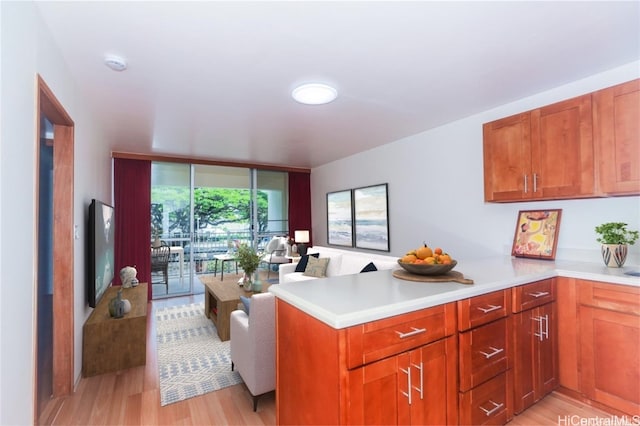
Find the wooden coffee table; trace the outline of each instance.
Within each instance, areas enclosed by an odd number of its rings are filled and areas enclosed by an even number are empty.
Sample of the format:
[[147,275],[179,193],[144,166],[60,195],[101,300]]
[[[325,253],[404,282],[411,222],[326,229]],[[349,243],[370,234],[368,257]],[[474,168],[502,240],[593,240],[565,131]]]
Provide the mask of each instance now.
[[254,293],[245,291],[244,292],[243,288],[233,281],[221,282],[216,281],[205,283],[205,313],[206,317],[211,319],[215,325],[221,341],[225,341],[230,339],[230,316],[232,311],[236,310],[240,301],[240,295],[249,297]]

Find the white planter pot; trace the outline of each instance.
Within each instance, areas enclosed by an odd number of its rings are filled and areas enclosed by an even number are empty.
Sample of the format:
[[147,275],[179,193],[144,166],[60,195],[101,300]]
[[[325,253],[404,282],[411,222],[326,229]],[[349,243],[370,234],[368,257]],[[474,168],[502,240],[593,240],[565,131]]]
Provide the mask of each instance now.
[[622,267],[626,260],[628,249],[627,245],[623,244],[602,244],[601,251],[605,265],[608,267]]

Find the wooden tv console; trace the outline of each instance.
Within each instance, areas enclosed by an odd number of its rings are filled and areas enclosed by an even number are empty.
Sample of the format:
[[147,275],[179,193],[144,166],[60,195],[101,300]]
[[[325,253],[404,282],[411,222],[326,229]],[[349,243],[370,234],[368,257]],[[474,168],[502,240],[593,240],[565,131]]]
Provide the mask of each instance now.
[[122,298],[131,301],[131,311],[121,318],[112,318],[109,313],[109,301],[114,298],[121,287],[117,286],[108,288],[100,301],[83,326],[83,360],[82,375],[87,377],[129,368],[146,364],[147,296],[148,287],[147,283],[141,283],[135,287],[122,289]]

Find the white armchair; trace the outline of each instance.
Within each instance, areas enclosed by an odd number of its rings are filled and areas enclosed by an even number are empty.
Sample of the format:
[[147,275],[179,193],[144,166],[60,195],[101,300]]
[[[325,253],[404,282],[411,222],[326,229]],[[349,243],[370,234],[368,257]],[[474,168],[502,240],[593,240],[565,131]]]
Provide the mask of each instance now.
[[232,311],[230,321],[230,339],[232,370],[235,368],[239,373],[247,387],[253,397],[253,410],[257,411],[257,403],[260,396],[271,391],[275,390],[276,370],[275,353],[276,349],[275,336],[275,296],[270,293],[256,293],[251,298],[249,314],[241,310]]
[[269,279],[272,265],[277,264],[277,265],[290,263],[290,260],[286,258],[286,251],[287,238],[275,236],[268,243],[264,253],[261,258],[261,263],[266,263],[268,271],[267,275],[267,279]]

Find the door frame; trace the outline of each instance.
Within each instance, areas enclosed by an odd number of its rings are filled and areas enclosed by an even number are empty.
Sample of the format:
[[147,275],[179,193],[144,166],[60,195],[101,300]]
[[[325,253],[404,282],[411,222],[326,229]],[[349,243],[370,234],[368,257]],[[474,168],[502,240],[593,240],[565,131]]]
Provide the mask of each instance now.
[[[53,398],[70,394],[73,390],[74,376],[74,201],[74,122],[40,75],[37,75],[37,88],[36,107],[37,115],[35,144],[39,148],[42,117],[44,116],[54,125],[53,152],[53,311],[53,345],[55,349],[53,353]],[[34,372],[34,419],[38,419],[37,382],[37,317],[34,326]],[[39,201],[38,196],[40,189],[36,178],[35,211],[35,241],[38,241]],[[36,149],[36,165],[34,174],[38,172],[40,165],[39,149]],[[38,251],[37,244],[34,253],[34,264],[38,265]],[[37,274],[34,283],[34,294],[37,294]],[[33,298],[37,306],[37,297]],[[34,315],[38,315],[36,307]]]

